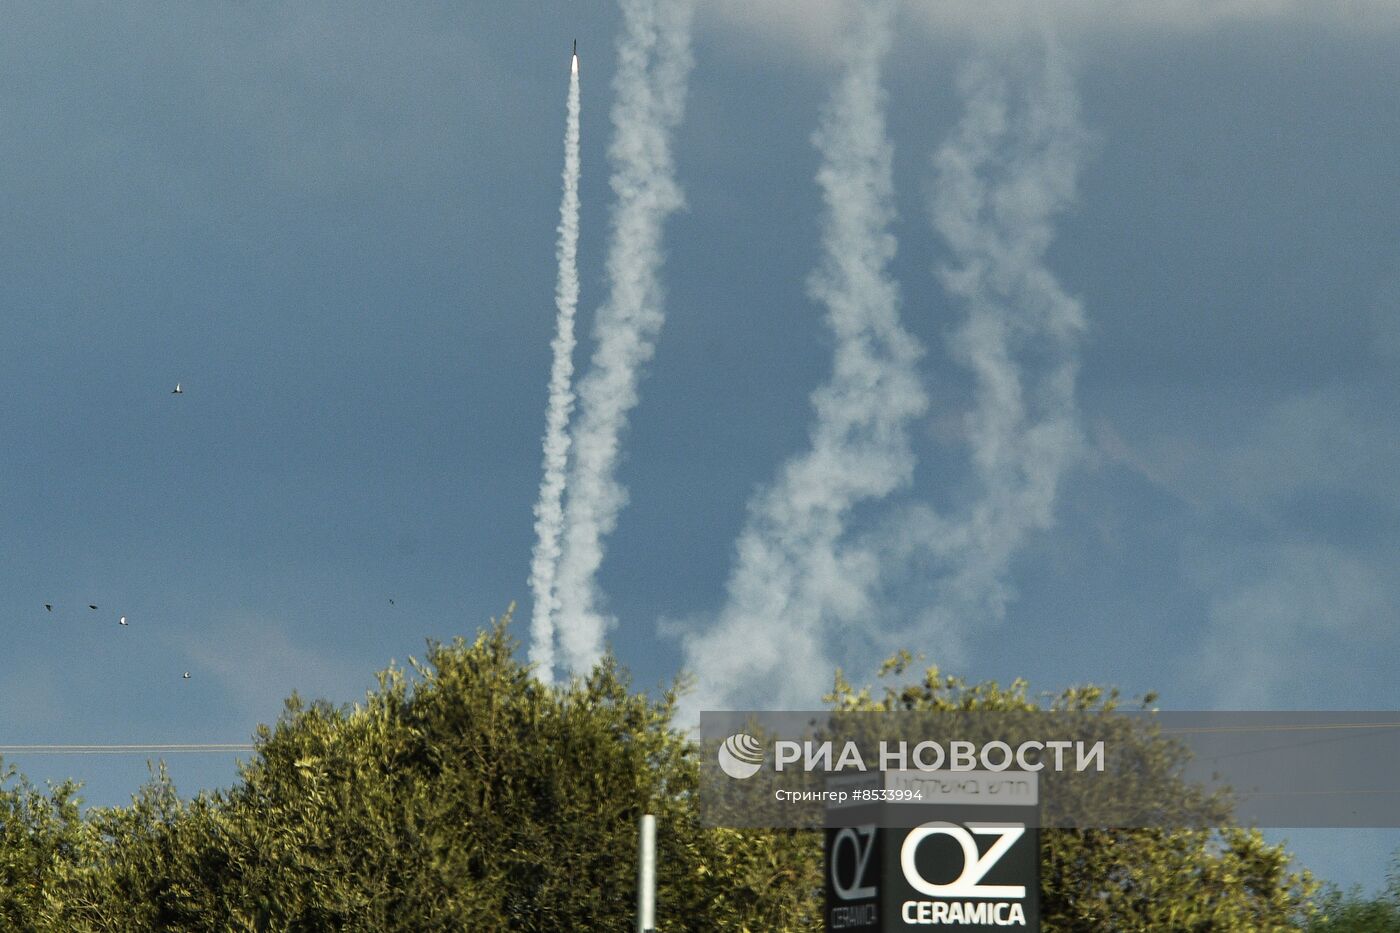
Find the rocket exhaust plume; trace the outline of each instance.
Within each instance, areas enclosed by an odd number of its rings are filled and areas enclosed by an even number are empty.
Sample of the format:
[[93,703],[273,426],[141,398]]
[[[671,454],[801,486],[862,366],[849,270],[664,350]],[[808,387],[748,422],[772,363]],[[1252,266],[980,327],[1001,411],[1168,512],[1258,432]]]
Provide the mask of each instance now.
[[685,698],[680,721],[693,724],[700,709],[758,700],[799,704],[813,700],[830,680],[832,667],[825,653],[835,625],[871,612],[867,592],[877,568],[862,554],[842,548],[842,540],[853,507],[881,499],[911,482],[914,462],[908,436],[909,424],[925,412],[928,403],[916,369],[923,350],[899,322],[897,289],[886,269],[894,254],[891,154],[884,123],[880,67],[890,44],[893,2],[864,4],[845,50],[847,62],[814,139],[823,159],[817,176],[826,207],[823,263],[808,283],[811,296],[826,306],[826,320],[835,335],[833,374],[812,397],[815,416],[810,449],[785,463],[775,483],[752,499],[727,588],[727,603],[710,631],[685,638],[686,667],[696,676],[697,691]]
[[554,669],[554,616],[558,605],[554,586],[559,558],[563,515],[562,505],[569,440],[566,429],[574,401],[571,385],[573,370],[572,354],[575,346],[574,323],[578,300],[577,248],[579,232],[580,127],[580,90],[577,53],[573,53],[567,105],[563,183],[556,255],[558,265],[555,298],[557,313],[543,450],[543,477],[534,511],[536,539],[531,561],[530,584],[533,597],[530,658],[541,680],[552,681]]
[[684,203],[670,152],[670,134],[683,115],[686,83],[691,64],[689,37],[692,12],[690,0],[621,0],[624,31],[619,43],[613,111],[614,137],[610,150],[614,204],[607,266],[610,294],[598,312],[593,331],[596,347],[587,376],[579,384],[580,413],[573,432],[573,461],[568,475],[562,552],[556,584],[559,634],[565,662],[574,671],[587,671],[600,657],[608,621],[599,612],[600,597],[595,578],[603,557],[603,538],[613,530],[627,494],[615,477],[620,444],[630,410],[637,404],[640,368],[653,354],[655,340],[664,319],[662,287],[659,278],[663,222]]

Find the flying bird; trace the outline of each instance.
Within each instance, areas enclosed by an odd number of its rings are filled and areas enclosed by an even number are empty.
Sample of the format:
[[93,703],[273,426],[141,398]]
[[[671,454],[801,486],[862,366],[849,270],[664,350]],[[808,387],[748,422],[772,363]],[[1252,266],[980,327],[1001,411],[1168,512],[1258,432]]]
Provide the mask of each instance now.
[[183,394],[183,391],[181,387],[180,383],[177,382],[177,384],[173,390],[171,394]]
[[97,605],[89,604],[88,608],[91,610],[97,610],[98,606]]
[[121,616],[119,620],[119,625],[124,626],[128,625],[127,619],[125,616]]
[[182,679],[188,680],[191,676],[190,672],[187,671],[182,674]]
[[48,612],[52,612],[52,604],[47,604],[46,602],[45,607]]
[[395,602],[393,598],[389,598],[389,603],[391,606],[395,605]]

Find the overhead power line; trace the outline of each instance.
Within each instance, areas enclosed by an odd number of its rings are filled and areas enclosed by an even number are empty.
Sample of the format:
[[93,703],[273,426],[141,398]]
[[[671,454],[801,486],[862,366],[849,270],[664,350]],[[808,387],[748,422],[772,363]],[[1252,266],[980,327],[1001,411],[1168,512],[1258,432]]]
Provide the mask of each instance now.
[[116,754],[219,753],[250,752],[255,746],[245,743],[184,743],[180,744],[26,744],[0,745],[0,754]]

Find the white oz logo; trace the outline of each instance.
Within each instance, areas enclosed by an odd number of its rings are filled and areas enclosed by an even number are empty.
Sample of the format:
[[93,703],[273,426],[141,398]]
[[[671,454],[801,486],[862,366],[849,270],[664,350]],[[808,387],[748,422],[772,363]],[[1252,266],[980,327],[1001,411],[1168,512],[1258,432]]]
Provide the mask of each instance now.
[[[1025,824],[968,822],[967,829],[955,823],[936,821],[923,824],[908,833],[901,847],[901,865],[907,882],[916,890],[930,897],[943,898],[1024,898],[1027,892],[1024,885],[979,884],[981,880],[1025,832]],[[961,845],[963,857],[963,868],[958,877],[946,884],[931,884],[921,875],[915,863],[915,856],[919,845],[924,839],[939,834],[950,836]],[[1000,837],[985,854],[980,855],[973,834],[982,835],[995,835]]]
[[[830,856],[830,872],[833,889],[839,899],[846,900],[857,900],[875,897],[877,889],[874,885],[865,885],[867,868],[874,846],[876,826],[846,827],[837,833],[831,845]],[[852,878],[844,879],[838,877],[839,858],[844,842],[853,848],[855,872]]]

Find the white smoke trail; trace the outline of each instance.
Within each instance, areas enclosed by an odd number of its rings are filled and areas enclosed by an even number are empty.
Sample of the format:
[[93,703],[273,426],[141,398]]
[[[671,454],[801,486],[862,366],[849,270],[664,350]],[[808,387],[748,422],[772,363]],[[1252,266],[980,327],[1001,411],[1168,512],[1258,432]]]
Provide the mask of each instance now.
[[557,311],[556,332],[551,345],[553,354],[543,449],[543,477],[534,511],[536,539],[531,561],[530,584],[533,596],[530,659],[541,679],[552,682],[555,662],[553,618],[558,606],[555,584],[563,522],[562,500],[569,443],[567,427],[574,400],[571,385],[573,370],[572,354],[575,346],[574,323],[579,291],[577,252],[579,232],[580,128],[580,85],[577,56],[573,56],[567,103],[563,183],[556,255],[558,266],[555,299]]
[[966,307],[967,317],[950,342],[953,356],[974,373],[976,402],[965,423],[979,491],[969,512],[957,521],[940,521],[923,509],[905,516],[915,541],[944,566],[947,576],[917,626],[925,631],[956,632],[1001,620],[1012,594],[1007,579],[1011,560],[1030,534],[1053,525],[1053,507],[1062,478],[1081,453],[1082,443],[1074,398],[1078,344],[1085,320],[1080,302],[1065,293],[1043,262],[1054,233],[1053,221],[1076,197],[1077,172],[1086,137],[1079,121],[1077,96],[1061,50],[1049,39],[1020,100],[1015,100],[1002,73],[1010,69],[982,61],[966,69],[959,83],[966,110],[954,137],[935,153],[931,220],[951,250],[952,262],[938,271],[945,289]]
[[698,681],[681,715],[692,720],[699,709],[746,699],[811,701],[833,670],[823,651],[831,624],[870,613],[868,592],[879,572],[870,555],[840,548],[850,513],[856,505],[878,500],[911,482],[914,463],[908,436],[909,424],[925,412],[928,403],[916,370],[921,348],[899,323],[897,288],[885,271],[894,254],[891,164],[893,152],[885,131],[879,69],[891,42],[892,2],[864,4],[843,48],[848,59],[814,140],[823,157],[818,177],[827,210],[823,265],[810,281],[810,294],[823,303],[836,340],[833,375],[812,397],[816,416],[809,450],[785,464],[776,483],[750,502],[748,522],[737,543],[737,562],[728,584],[728,602],[711,630],[685,639],[686,665]]
[[675,177],[669,137],[683,115],[686,83],[692,60],[689,45],[691,0],[621,0],[624,25],[614,86],[616,97],[612,112],[615,134],[610,151],[615,197],[607,270],[611,295],[599,310],[594,329],[596,348],[588,375],[579,385],[580,415],[573,434],[573,463],[569,474],[563,547],[556,587],[559,604],[559,634],[565,662],[574,671],[585,671],[600,657],[607,622],[598,611],[599,596],[595,578],[603,557],[602,539],[613,530],[627,494],[615,477],[621,438],[630,410],[637,404],[639,369],[651,356],[664,316],[660,280],[662,224],[684,202]]
[[[1063,291],[1043,263],[1055,216],[1074,199],[1078,162],[1085,141],[1070,77],[1057,48],[1051,44],[1018,109],[994,65],[984,61],[967,69],[960,84],[967,108],[953,139],[936,153],[933,224],[949,245],[953,262],[938,272],[946,290],[966,307],[967,317],[951,341],[951,351],[974,374],[976,402],[965,422],[976,483],[972,507],[946,518],[924,504],[910,505],[856,542],[842,543],[843,514],[856,501],[878,498],[907,483],[911,466],[904,428],[925,406],[913,372],[916,350],[907,338],[894,343],[881,376],[863,382],[864,400],[881,427],[830,445],[840,424],[821,403],[812,453],[786,467],[782,481],[758,501],[739,543],[739,566],[729,585],[730,601],[714,630],[686,640],[687,665],[697,677],[697,692],[686,700],[680,721],[693,723],[700,709],[736,705],[809,705],[831,681],[833,666],[826,653],[837,647],[842,662],[876,660],[874,653],[896,644],[918,647],[1001,619],[1012,593],[1007,582],[1011,559],[1032,532],[1051,526],[1058,485],[1082,449],[1074,401],[1078,336],[1084,325],[1082,306]],[[894,291],[882,278],[882,262],[846,241],[835,257],[862,257],[850,294],[863,302]],[[917,581],[936,577],[933,593],[907,614],[875,603],[875,591],[893,580]],[[888,200],[888,169],[846,178],[856,196]],[[829,193],[834,231],[841,228],[838,203]],[[888,148],[867,125],[860,136]],[[876,226],[864,230],[871,243],[882,242]],[[836,312],[840,288],[824,296]],[[936,649],[945,656],[956,643],[940,640]],[[823,168],[823,182],[842,176]],[[889,208],[863,214],[868,222]],[[859,86],[858,68],[846,81]]]

